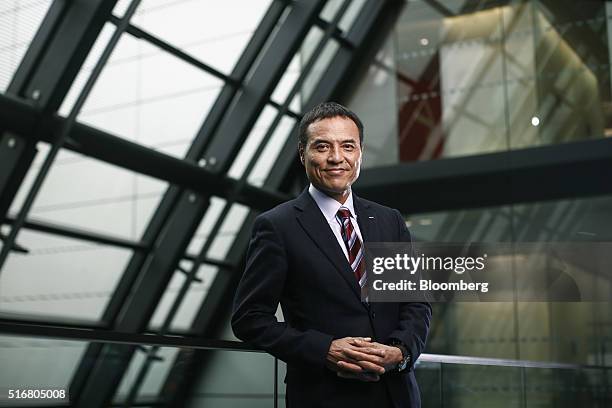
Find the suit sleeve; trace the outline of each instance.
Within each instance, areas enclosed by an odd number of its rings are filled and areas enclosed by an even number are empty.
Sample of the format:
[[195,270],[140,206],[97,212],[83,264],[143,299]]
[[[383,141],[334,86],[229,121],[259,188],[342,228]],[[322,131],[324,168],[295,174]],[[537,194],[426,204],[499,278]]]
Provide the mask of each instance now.
[[[400,340],[406,347],[411,355],[410,370],[419,357],[425,347],[432,313],[431,305],[428,303],[405,302],[400,304],[400,314],[399,323],[397,329],[390,334],[389,338]],[[400,242],[411,242],[411,236],[399,211],[395,210],[395,213],[398,220]]]
[[279,322],[275,315],[283,292],[288,270],[287,254],[280,236],[269,219],[262,215],[255,220],[252,237],[247,254],[245,270],[236,293],[231,323],[235,335],[242,340],[271,354],[288,363],[324,367],[328,350],[334,337],[315,330],[297,330],[285,322]]

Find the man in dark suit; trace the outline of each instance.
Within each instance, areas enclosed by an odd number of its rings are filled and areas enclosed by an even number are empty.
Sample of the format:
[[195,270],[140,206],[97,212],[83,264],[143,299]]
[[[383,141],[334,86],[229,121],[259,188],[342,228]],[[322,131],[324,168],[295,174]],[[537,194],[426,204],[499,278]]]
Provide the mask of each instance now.
[[[311,185],[299,197],[262,214],[255,221],[244,274],[237,290],[231,325],[237,337],[272,354],[287,363],[287,407],[420,407],[420,397],[413,370],[414,364],[425,346],[432,309],[428,303],[369,303],[367,299],[367,272],[363,255],[363,242],[410,242],[410,234],[399,212],[356,196],[350,188],[359,175],[362,153],[363,125],[354,113],[337,103],[322,103],[303,116],[299,132],[299,155]],[[280,302],[285,322],[279,322],[275,315]]]

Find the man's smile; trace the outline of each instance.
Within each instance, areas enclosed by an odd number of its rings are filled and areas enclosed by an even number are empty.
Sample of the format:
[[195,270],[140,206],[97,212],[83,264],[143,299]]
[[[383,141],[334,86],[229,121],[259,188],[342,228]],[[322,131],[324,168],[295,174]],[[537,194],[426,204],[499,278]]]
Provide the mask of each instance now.
[[344,174],[347,170],[339,168],[335,168],[333,169],[329,169],[323,170],[327,173],[331,175],[340,175]]

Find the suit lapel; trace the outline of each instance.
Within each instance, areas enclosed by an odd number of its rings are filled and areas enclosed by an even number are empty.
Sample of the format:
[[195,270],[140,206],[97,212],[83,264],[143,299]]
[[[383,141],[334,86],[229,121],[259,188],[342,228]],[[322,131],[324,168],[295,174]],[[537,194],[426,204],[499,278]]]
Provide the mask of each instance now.
[[[375,213],[371,205],[367,202],[359,198],[353,193],[353,201],[359,227],[364,243],[373,242],[377,242],[381,240],[376,218]],[[379,303],[370,303],[367,310],[372,311],[379,310]],[[367,279],[373,279],[373,274],[369,271],[366,270],[367,275]]]
[[315,202],[306,189],[296,200],[297,220],[310,238],[332,263],[337,271],[351,288],[355,295],[360,299],[360,289],[346,258],[338,243],[336,238],[325,218]]
[[364,243],[371,242],[376,242],[380,240],[380,238],[376,224],[376,219],[372,208],[367,202],[357,197],[353,192],[353,202],[355,210],[357,214],[357,219],[360,231],[362,235]]

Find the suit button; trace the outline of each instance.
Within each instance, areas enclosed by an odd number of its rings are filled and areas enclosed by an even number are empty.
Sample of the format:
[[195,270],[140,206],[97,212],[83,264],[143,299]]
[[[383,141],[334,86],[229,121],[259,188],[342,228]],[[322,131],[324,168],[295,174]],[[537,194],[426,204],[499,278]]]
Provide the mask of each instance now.
[[376,315],[375,312],[372,312],[371,315],[372,318],[374,319]]

